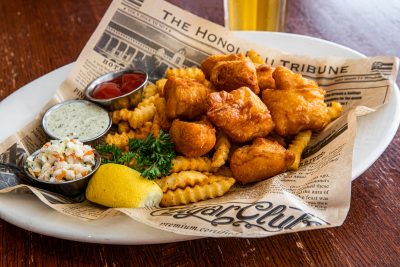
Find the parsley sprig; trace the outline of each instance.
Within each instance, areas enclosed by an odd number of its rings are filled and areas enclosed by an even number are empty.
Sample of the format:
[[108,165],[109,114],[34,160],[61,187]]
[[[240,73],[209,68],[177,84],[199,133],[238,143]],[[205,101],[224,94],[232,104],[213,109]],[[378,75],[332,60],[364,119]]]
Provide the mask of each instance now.
[[97,151],[102,155],[102,163],[113,163],[126,165],[131,167],[140,172],[142,176],[152,180],[158,177],[168,175],[172,167],[172,161],[175,157],[174,145],[168,133],[160,131],[160,135],[157,139],[151,133],[145,140],[135,139],[130,139],[128,143],[128,151],[124,152],[119,148],[114,145],[102,144],[96,147]]

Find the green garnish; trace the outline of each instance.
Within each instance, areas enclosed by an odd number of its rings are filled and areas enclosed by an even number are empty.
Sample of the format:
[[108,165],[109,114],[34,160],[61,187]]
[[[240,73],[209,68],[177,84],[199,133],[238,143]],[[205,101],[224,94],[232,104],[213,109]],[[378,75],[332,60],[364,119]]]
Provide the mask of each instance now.
[[160,134],[158,139],[151,134],[144,140],[136,139],[130,139],[128,143],[129,150],[125,153],[119,148],[114,145],[102,144],[96,147],[97,151],[102,155],[102,164],[109,163],[123,164],[132,168],[140,172],[142,176],[152,180],[158,177],[168,175],[172,167],[172,161],[175,157],[174,145],[168,133],[164,133],[161,129]]
[[109,163],[118,163],[123,154],[121,149],[117,148],[115,145],[101,144],[96,146],[96,150],[102,155],[102,164]]

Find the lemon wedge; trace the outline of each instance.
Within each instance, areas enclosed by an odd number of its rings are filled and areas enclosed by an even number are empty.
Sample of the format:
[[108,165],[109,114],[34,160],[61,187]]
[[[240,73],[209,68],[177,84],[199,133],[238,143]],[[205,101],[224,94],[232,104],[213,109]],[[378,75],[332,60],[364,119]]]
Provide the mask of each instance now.
[[118,208],[130,208],[151,207],[158,206],[162,198],[163,193],[160,187],[153,181],[151,181],[141,176],[140,173],[126,166],[117,164],[109,163],[99,167],[89,182],[86,191],[86,197],[89,201],[109,207]]

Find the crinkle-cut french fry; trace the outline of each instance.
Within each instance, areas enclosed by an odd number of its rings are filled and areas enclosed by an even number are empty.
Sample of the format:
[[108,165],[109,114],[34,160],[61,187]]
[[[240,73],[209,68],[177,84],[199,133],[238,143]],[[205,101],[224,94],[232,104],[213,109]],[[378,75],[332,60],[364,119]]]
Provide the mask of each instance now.
[[175,190],[178,188],[184,188],[190,186],[192,187],[208,179],[208,176],[200,172],[196,171],[184,171],[177,173],[173,173],[170,175],[156,180],[156,183],[159,185],[163,192],[167,192],[169,190]]
[[146,139],[149,134],[151,129],[152,123],[153,122],[145,122],[145,124],[140,128],[135,131],[131,130],[129,132],[125,132],[118,134],[119,133],[111,134],[107,134],[105,140],[107,144],[113,144],[118,147],[122,149],[124,149],[128,144],[129,139]]
[[130,126],[134,129],[136,129],[142,126],[146,122],[150,121],[156,113],[156,109],[153,103],[148,104],[150,105],[138,107],[131,113],[131,115],[128,120]]
[[157,94],[157,87],[156,85],[152,83],[148,83],[144,89],[143,90],[143,98],[148,98]]
[[152,126],[151,128],[151,132],[155,138],[159,138],[161,126],[160,128],[160,121],[158,113],[156,112],[153,118]]
[[121,149],[125,148],[128,144],[129,139],[135,138],[135,132],[133,131],[126,132],[124,132],[120,134],[117,133],[113,134],[107,134],[106,138],[105,139],[106,143],[112,145],[112,144]]
[[112,120],[113,124],[118,124],[121,120],[124,121],[128,121],[131,111],[125,108],[122,108],[124,109],[113,111],[112,114]]
[[228,138],[222,131],[218,137],[215,147],[215,152],[212,158],[212,160],[211,167],[216,168],[218,168],[225,164],[226,160],[228,159],[229,151],[231,145]]
[[168,131],[171,126],[171,124],[168,119],[166,115],[166,102],[165,98],[161,97],[158,97],[155,101],[154,103],[156,107],[159,120],[160,127],[165,131]]
[[169,190],[165,193],[163,195],[160,205],[165,207],[188,204],[192,202],[196,202],[221,196],[225,194],[233,185],[236,179],[230,178],[223,179],[217,180],[215,182],[202,185],[196,185],[193,187],[187,187],[183,189],[179,188],[173,191]]
[[159,97],[159,96],[160,95],[157,94],[153,95],[147,98],[144,98],[137,106],[137,108],[148,106],[155,103],[156,101]]
[[118,125],[118,132],[119,134],[123,133],[127,133],[132,130],[131,129],[129,126],[129,123],[125,121],[121,121]]
[[156,94],[142,100],[133,111],[128,109],[124,108],[120,110],[116,110],[112,112],[112,120],[114,124],[118,124],[121,121],[127,121],[134,130],[144,124],[144,122],[151,120],[155,114],[156,108],[154,104],[159,97],[157,94]]
[[161,79],[156,81],[157,90],[159,95],[162,97],[164,96],[164,87],[168,79],[164,78]]
[[252,62],[256,64],[265,64],[265,60],[254,50],[252,49],[247,52],[246,56],[249,57]]
[[229,168],[231,167],[226,166],[223,166],[219,167],[217,171],[216,170],[215,175],[230,177],[233,177],[233,173],[231,169]]
[[205,81],[205,76],[203,72],[200,68],[194,67],[190,68],[186,68],[170,69],[172,68],[167,69],[166,73],[166,77],[168,78],[173,77],[186,78],[190,79],[194,79],[201,83]]
[[152,122],[148,122],[150,121],[143,123],[143,126],[135,131],[135,138],[138,139],[144,139],[148,137],[151,132],[152,126]]
[[117,110],[121,109],[126,108],[126,109],[130,107],[130,102],[128,98],[125,97],[114,100],[110,108],[112,110]]
[[209,173],[205,173],[208,177],[208,179],[204,180],[198,184],[201,185],[210,184],[215,183],[219,181],[224,180],[234,179],[235,182],[235,180],[232,176],[218,175]]
[[141,102],[142,98],[142,94],[133,94],[129,95],[129,101],[130,107],[135,107]]
[[328,107],[328,114],[330,118],[331,122],[332,121],[338,118],[343,110],[343,108],[341,104],[337,102],[332,102],[330,107]]
[[209,158],[205,157],[200,157],[190,158],[181,156],[177,156],[176,158],[172,160],[172,168],[171,173],[172,173],[189,170],[204,172],[209,172],[213,170],[211,166],[211,161]]
[[152,103],[148,103],[144,104],[139,107],[139,106],[132,111],[125,109],[117,110],[113,112],[112,113],[112,120],[114,124],[118,124],[121,120],[126,121],[128,121],[131,128],[136,129],[142,126],[145,122],[150,121],[153,117],[156,111],[156,106]]
[[310,140],[312,134],[312,130],[305,130],[307,131],[302,131],[296,135],[292,142],[289,146],[288,150],[293,152],[295,156],[295,160],[293,164],[289,167],[289,170],[294,170],[294,171],[298,170],[302,153],[305,148],[308,144]]

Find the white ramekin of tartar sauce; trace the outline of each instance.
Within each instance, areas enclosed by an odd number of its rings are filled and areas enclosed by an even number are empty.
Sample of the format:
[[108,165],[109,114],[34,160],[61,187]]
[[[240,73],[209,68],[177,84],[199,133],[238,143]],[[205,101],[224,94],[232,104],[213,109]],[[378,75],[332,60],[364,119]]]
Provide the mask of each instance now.
[[92,141],[102,136],[110,129],[112,122],[110,115],[105,109],[87,100],[67,100],[51,107],[44,115],[42,121],[42,126],[46,134],[50,136],[53,139],[61,139],[67,137],[77,139],[82,142],[87,142]]

